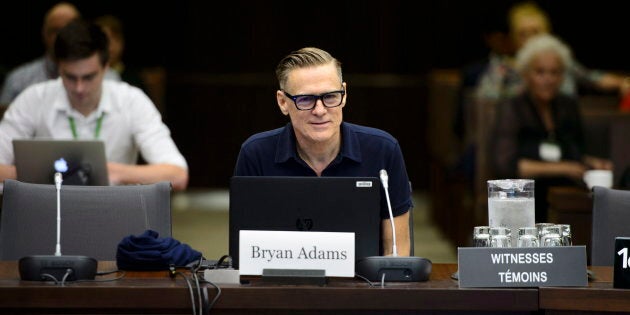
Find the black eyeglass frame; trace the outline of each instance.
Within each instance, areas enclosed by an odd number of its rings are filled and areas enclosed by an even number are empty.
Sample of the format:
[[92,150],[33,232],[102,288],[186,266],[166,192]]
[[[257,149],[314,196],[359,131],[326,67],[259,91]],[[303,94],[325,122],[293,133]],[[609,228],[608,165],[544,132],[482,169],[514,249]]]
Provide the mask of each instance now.
[[[305,111],[314,109],[317,105],[317,101],[320,99],[324,107],[328,108],[332,108],[340,106],[343,102],[345,95],[345,90],[340,90],[332,91],[324,93],[317,95],[312,94],[308,94],[292,95],[283,90],[282,91],[285,96],[293,100],[296,109]],[[324,97],[328,95],[334,93],[341,93],[341,99],[339,104],[330,106],[324,102]],[[300,97],[314,97],[315,100],[313,104],[310,108],[300,108],[297,104],[297,99]]]

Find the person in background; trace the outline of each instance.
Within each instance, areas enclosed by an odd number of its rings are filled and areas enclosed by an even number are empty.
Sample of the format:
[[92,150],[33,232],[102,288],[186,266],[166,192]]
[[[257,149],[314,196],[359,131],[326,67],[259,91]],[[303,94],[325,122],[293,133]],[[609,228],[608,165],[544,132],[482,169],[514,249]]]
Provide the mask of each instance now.
[[[74,5],[66,2],[60,2],[47,11],[43,21],[42,36],[45,49],[44,55],[9,72],[5,80],[0,97],[0,106],[5,106],[12,102],[20,93],[30,85],[58,77],[58,70],[53,58],[53,47],[58,31],[74,19],[80,17],[80,13]],[[109,71],[105,74],[107,79],[119,80],[120,78],[115,72]]]
[[508,32],[508,27],[505,19],[500,17],[496,14],[490,14],[489,16],[482,19],[482,32],[481,36],[488,50],[488,54],[482,59],[471,63],[462,68],[460,73],[461,79],[458,92],[458,98],[453,127],[454,132],[461,142],[462,151],[456,166],[456,170],[461,172],[466,178],[472,181],[475,177],[476,160],[475,158],[477,147],[476,149],[477,131],[475,121],[477,108],[474,99],[474,92],[479,83],[480,78],[485,71],[496,64],[505,63],[504,59],[511,58],[514,54],[512,42]]
[[127,67],[123,61],[123,55],[125,47],[125,40],[123,24],[121,20],[114,16],[110,15],[104,15],[95,19],[95,23],[100,26],[108,37],[110,45],[110,67],[120,76],[121,80],[141,89],[147,94],[162,113],[164,113],[164,106],[166,73],[162,67],[149,67],[140,69],[136,67]]
[[[107,35],[109,42],[110,68],[118,73],[122,78],[125,71],[125,66],[122,59],[124,49],[125,41],[122,22],[117,18],[111,15],[106,15],[98,17],[94,21],[94,23],[101,27],[104,33]],[[129,83],[128,80],[122,80]]]
[[[380,169],[385,169],[389,173],[391,202],[396,228],[397,247],[399,255],[409,256],[410,251],[409,210],[412,206],[411,190],[403,157],[397,140],[386,132],[376,129],[343,122],[343,109],[346,105],[348,88],[342,77],[341,63],[327,52],[317,48],[307,47],[293,52],[282,59],[276,69],[276,75],[279,82],[279,88],[276,92],[276,102],[282,114],[289,117],[290,121],[285,127],[253,135],[242,144],[234,172],[235,176],[363,176],[378,177]],[[383,194],[381,206],[383,255],[392,255],[392,231],[386,201]]]
[[610,161],[584,155],[583,148],[584,140],[580,115],[577,100],[563,92],[561,88],[566,72],[566,68],[573,64],[570,49],[557,38],[548,34],[542,34],[529,39],[516,55],[515,68],[524,81],[524,90],[505,104],[501,104],[497,110],[496,127],[492,141],[495,174],[500,178],[533,178],[536,182],[536,222],[546,222],[547,206],[546,195],[549,186],[566,185],[581,185],[583,174],[587,169],[613,169]]
[[[187,188],[188,170],[186,161],[177,148],[153,103],[141,90],[126,83],[104,79],[109,60],[108,39],[99,26],[75,19],[60,30],[54,45],[54,55],[59,69],[60,77],[30,86],[12,102],[0,123],[0,181],[16,177],[12,144],[12,139],[23,138],[85,139],[99,139],[104,141],[107,155],[109,180],[114,184],[152,183],[165,180],[171,182],[174,189],[179,190]],[[148,164],[136,165],[139,152]]]
[[[521,93],[524,87],[523,80],[514,66],[514,58],[506,58],[490,65],[480,79],[476,92],[477,102],[495,102],[507,99]],[[578,97],[578,86],[593,88],[604,91],[618,91],[622,96],[629,91],[629,86],[624,83],[624,77],[616,74],[588,69],[573,59],[565,68],[564,80],[561,89],[565,94],[574,97]],[[522,2],[514,5],[508,13],[510,36],[517,52],[532,36],[551,33],[551,24],[547,15],[539,6],[532,2]]]

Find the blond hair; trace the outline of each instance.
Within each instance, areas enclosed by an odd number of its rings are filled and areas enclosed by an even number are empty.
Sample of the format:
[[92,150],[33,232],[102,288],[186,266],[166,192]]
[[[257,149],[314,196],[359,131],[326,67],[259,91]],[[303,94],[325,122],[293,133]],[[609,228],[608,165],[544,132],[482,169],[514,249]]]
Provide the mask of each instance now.
[[340,81],[343,82],[342,75],[341,63],[327,52],[321,49],[312,47],[306,47],[292,52],[283,58],[279,63],[276,69],[276,75],[279,83],[280,89],[284,89],[288,79],[289,72],[295,69],[311,67],[330,64],[333,63],[337,69]]
[[518,25],[519,20],[524,17],[537,17],[541,20],[543,28],[547,32],[551,32],[551,27],[548,16],[536,3],[528,1],[529,2],[525,2],[519,3],[511,7],[508,14],[509,24],[511,32],[515,30]]

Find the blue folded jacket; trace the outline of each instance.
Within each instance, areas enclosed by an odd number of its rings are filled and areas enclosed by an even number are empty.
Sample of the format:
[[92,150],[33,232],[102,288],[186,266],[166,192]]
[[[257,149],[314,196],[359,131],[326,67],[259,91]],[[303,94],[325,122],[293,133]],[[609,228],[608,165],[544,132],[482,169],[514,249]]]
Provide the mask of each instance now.
[[117,264],[119,270],[168,270],[170,265],[180,266],[184,266],[189,263],[200,259],[202,254],[189,246],[178,241],[170,237],[163,238],[159,238],[157,232],[152,230],[147,230],[139,236],[130,235],[126,237],[119,243],[116,256]]

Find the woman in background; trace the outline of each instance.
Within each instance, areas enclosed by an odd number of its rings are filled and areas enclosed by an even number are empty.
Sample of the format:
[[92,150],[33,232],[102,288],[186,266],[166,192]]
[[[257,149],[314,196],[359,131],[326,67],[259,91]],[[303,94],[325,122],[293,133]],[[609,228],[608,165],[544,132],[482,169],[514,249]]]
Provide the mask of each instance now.
[[583,155],[584,142],[582,127],[577,100],[561,92],[561,88],[567,67],[573,64],[570,49],[557,38],[547,34],[543,34],[529,39],[516,55],[515,68],[523,78],[524,88],[523,92],[498,108],[496,120],[495,143],[491,144],[497,178],[532,178],[536,180],[536,222],[547,221],[547,191],[550,186],[565,185],[580,185],[584,171],[588,169],[613,169],[610,161]]

